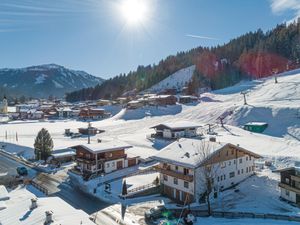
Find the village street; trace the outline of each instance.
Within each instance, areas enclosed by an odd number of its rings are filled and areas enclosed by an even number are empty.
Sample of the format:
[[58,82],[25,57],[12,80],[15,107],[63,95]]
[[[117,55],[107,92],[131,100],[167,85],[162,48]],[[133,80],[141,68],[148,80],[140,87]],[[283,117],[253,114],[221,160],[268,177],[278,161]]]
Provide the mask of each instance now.
[[[48,187],[50,192],[48,196],[55,196],[59,197],[68,203],[76,209],[80,209],[84,211],[90,215],[92,214],[97,216],[96,220],[97,224],[110,225],[118,224],[106,215],[100,212],[98,212],[109,205],[95,198],[90,197],[79,190],[72,187],[68,180],[61,183],[60,184],[59,179],[56,179],[55,174],[50,174],[40,173],[35,178],[42,182],[43,182],[43,186]],[[17,166],[24,166],[18,162],[13,160],[14,159],[9,158],[4,154],[0,152],[0,174],[6,174],[13,176],[17,175],[16,170]],[[33,169],[28,168],[30,175],[38,173],[38,172]]]

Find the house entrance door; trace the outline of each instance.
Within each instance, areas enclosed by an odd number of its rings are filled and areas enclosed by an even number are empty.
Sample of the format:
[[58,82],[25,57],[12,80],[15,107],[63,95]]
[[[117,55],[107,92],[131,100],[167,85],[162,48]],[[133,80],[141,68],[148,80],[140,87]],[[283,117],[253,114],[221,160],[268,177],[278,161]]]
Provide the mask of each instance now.
[[117,164],[117,169],[122,169],[123,167],[123,161],[118,161]]

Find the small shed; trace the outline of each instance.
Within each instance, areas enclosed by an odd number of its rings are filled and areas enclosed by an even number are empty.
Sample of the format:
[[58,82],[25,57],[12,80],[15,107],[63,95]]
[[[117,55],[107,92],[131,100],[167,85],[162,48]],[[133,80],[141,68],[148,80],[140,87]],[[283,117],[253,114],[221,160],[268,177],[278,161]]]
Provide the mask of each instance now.
[[264,131],[268,126],[268,124],[264,122],[248,122],[250,123],[246,123],[243,128],[245,128],[243,129],[249,131],[259,133],[265,132]]
[[101,133],[105,132],[103,131],[105,130],[101,130],[95,127],[88,127],[86,128],[78,128],[79,133],[83,135],[95,135]]

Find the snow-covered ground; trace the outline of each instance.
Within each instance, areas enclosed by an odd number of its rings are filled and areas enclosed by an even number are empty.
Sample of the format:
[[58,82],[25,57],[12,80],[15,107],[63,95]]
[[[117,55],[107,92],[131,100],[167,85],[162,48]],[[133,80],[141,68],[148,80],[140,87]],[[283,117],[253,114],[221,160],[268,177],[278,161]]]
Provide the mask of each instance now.
[[[168,108],[156,107],[134,110],[120,109],[119,113],[115,112],[115,116],[108,119],[91,123],[95,127],[105,130],[105,132],[92,137],[92,143],[96,143],[98,138],[104,142],[116,140],[134,146],[126,152],[129,155],[147,158],[155,154],[171,142],[158,140],[154,141],[146,138],[155,131],[149,128],[160,123],[188,120],[202,124],[201,132],[207,137],[208,122],[214,125],[220,116],[224,116],[225,128],[215,125],[212,130],[217,133],[216,140],[222,142],[228,142],[239,145],[274,161],[276,166],[281,167],[291,165],[300,160],[300,70],[278,76],[278,84],[274,84],[274,77],[258,80],[242,82],[232,87],[210,93],[202,94],[200,103],[196,105],[178,105]],[[0,125],[0,142],[5,142],[5,150],[27,158],[33,157],[33,147],[34,139],[39,130],[44,127],[49,130],[54,142],[55,147],[68,147],[88,142],[86,137],[74,139],[64,136],[64,131],[67,127],[76,132],[79,127],[86,127],[88,123],[72,120],[62,120],[53,122],[23,121],[16,121]],[[277,175],[263,170],[257,177],[253,177],[241,184],[240,191],[228,194],[224,193],[225,205],[219,207],[224,207],[228,210],[242,209],[246,211],[258,211],[294,214],[299,214],[299,210],[280,200],[277,184],[278,179]],[[244,123],[253,121],[266,122],[270,124],[263,134],[251,133],[240,128]],[[247,99],[248,105],[243,105],[243,97],[239,92],[247,91]],[[151,116],[142,116],[150,110],[152,111]],[[242,201],[236,201],[241,197]],[[16,133],[19,139],[16,140]],[[247,189],[247,193],[242,192]]]
[[[195,106],[180,105],[172,108],[166,113],[164,107],[154,108],[150,108],[156,116],[150,116],[144,117],[140,116],[142,110],[123,110],[115,117],[92,123],[92,125],[106,131],[91,138],[93,143],[99,138],[104,141],[115,140],[121,140],[135,147],[129,150],[130,154],[146,157],[153,155],[159,150],[154,143],[147,139],[146,136],[154,132],[150,127],[163,122],[168,122],[184,120],[188,120],[204,124],[218,122],[218,117],[222,115],[229,115],[224,119],[225,123],[233,126],[226,126],[228,130],[221,128],[216,128],[216,132],[218,133],[217,140],[231,142],[263,155],[280,156],[297,158],[300,157],[299,150],[300,128],[300,117],[297,115],[300,110],[300,70],[288,75],[279,76],[277,85],[272,77],[260,80],[244,82],[232,87],[217,91],[213,93],[206,93],[201,96],[202,102]],[[64,129],[69,128],[77,132],[77,128],[87,126],[87,123],[71,120],[60,121],[52,122],[24,121],[18,121],[0,125],[0,141],[11,143],[11,145],[7,145],[6,150],[22,155],[27,158],[33,155],[33,147],[34,139],[39,130],[44,127],[48,129],[54,141],[54,145],[58,147],[69,146],[87,142],[87,138],[70,139],[69,137],[64,136]],[[241,126],[245,123],[251,121],[260,121],[267,122],[269,125],[264,134],[257,134],[246,131],[234,126]],[[249,91],[247,95],[247,100],[249,105],[243,106],[243,97],[239,92],[246,89]],[[16,141],[16,132],[18,137],[18,141]]]
[[180,90],[189,83],[191,79],[195,69],[195,65],[188,67],[180,70],[169,76],[160,82],[156,84],[147,90],[148,91],[157,93],[162,91],[166,89],[174,88],[178,90]]

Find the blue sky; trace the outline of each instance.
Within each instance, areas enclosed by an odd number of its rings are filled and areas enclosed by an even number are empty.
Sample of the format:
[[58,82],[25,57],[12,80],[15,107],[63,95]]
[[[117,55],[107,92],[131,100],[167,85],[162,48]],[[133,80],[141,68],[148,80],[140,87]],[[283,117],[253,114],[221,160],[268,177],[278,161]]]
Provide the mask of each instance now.
[[133,24],[129,23],[121,8],[127,0],[0,0],[0,68],[7,67],[11,68],[50,63],[56,63],[74,69],[84,70],[92,74],[106,78],[134,70],[139,65],[146,65],[157,63],[168,55],[187,50],[199,46],[211,46],[224,43],[246,32],[261,28],[265,31],[271,29],[279,23],[292,20],[300,14],[300,0],[139,0],[147,8],[140,22]]

